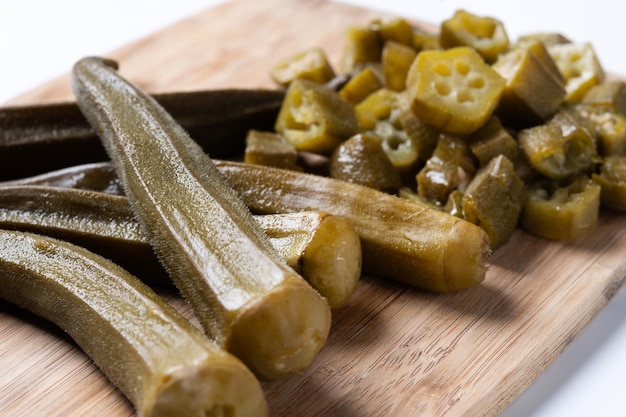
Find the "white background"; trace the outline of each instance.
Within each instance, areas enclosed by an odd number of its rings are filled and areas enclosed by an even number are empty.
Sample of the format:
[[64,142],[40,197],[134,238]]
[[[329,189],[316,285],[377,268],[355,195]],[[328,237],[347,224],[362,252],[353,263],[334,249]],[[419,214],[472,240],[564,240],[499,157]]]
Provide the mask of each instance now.
[[[81,1],[77,0],[3,0],[0,4],[0,104],[69,70],[74,62],[85,55],[104,54],[162,27],[215,4],[218,0],[185,0],[173,2],[138,0]],[[624,392],[626,376],[626,289],[619,293],[570,347],[528,390],[503,413],[502,417],[617,417],[626,415]],[[626,75],[626,3],[619,0],[525,0],[517,1],[495,0],[433,0],[425,1],[411,0],[345,0],[347,2],[427,21],[438,22],[451,16],[455,9],[463,8],[476,14],[494,16],[503,21],[511,38],[525,33],[541,31],[560,32],[575,41],[592,43],[605,69],[610,72]]]

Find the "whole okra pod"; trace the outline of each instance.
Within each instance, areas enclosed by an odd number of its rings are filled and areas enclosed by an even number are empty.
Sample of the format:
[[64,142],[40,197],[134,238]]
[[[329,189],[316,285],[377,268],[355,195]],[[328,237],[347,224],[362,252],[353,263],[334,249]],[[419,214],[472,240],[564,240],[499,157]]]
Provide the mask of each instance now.
[[159,258],[184,297],[188,300],[204,329],[211,339],[239,357],[259,376],[265,378],[280,378],[302,371],[307,368],[325,343],[330,329],[331,317],[329,305],[302,277],[289,268],[272,247],[240,198],[225,181],[204,151],[156,101],[120,76],[112,62],[89,56],[76,63],[72,73],[72,83],[79,106],[89,121],[97,130],[118,174],[131,207]]

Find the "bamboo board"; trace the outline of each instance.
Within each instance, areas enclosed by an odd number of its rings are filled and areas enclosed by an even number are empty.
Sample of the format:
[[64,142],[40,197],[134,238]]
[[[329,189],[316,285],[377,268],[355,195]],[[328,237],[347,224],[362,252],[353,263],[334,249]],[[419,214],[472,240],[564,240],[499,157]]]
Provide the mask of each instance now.
[[[549,242],[518,232],[507,245],[492,256],[486,281],[478,287],[447,295],[428,294],[375,277],[364,277],[348,305],[335,311],[330,340],[307,373],[282,381],[263,383],[272,416],[496,416],[532,382],[554,360],[619,289],[626,278],[626,216],[602,212],[600,224],[591,236],[567,243]],[[307,47],[322,45],[333,63],[338,66],[344,29],[350,24],[366,22],[382,15],[367,10],[321,0],[283,0],[255,1],[234,0],[201,13],[109,54],[120,63],[120,73],[149,92],[226,87],[273,87],[267,71],[278,60]],[[0,303],[0,416],[131,416],[134,412],[130,404],[64,333],[42,320],[5,303]],[[17,103],[73,99],[67,74],[13,100]],[[176,296],[168,299],[191,318],[188,307]]]

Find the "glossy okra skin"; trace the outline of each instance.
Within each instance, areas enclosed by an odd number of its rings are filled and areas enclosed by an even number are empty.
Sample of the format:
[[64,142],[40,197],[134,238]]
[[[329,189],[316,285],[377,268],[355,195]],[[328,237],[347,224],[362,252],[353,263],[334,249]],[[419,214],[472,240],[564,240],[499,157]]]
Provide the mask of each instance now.
[[467,187],[462,198],[462,208],[464,219],[478,225],[486,231],[490,240],[491,247],[495,250],[507,243],[515,230],[524,204],[525,194],[525,185],[516,173],[513,163],[503,155],[499,155],[491,160],[486,166],[479,170]]
[[[20,178],[74,165],[107,160],[107,156],[94,130],[85,119],[75,102],[0,107],[0,180]],[[207,152],[216,157],[226,158],[241,153],[244,148],[244,139],[249,129],[267,130],[272,128],[284,96],[284,91],[257,89],[223,89],[155,94],[154,98],[172,115]]]
[[399,173],[393,165],[383,147],[379,137],[369,134],[359,134],[350,138],[338,146],[331,156],[329,164],[330,177],[362,185],[385,192],[394,193],[402,186],[402,180]]
[[0,187],[0,228],[18,230],[36,233],[62,239],[88,249],[93,252],[112,260],[151,286],[171,287],[171,281],[155,257],[152,248],[148,245],[145,235],[131,210],[125,197],[87,190],[41,185],[6,185]]
[[272,247],[241,200],[218,173],[211,159],[157,102],[122,78],[106,60],[89,57],[76,62],[72,74],[72,83],[80,107],[89,121],[98,131],[120,179],[131,207],[159,258],[184,297],[188,300],[209,337],[239,357],[258,375],[264,378],[281,378],[306,369],[325,343],[330,327],[330,308],[323,298],[299,275],[289,268]]
[[80,247],[58,240],[33,234],[2,230],[0,234],[0,297],[51,321],[67,332],[134,405],[139,417],[164,417],[176,415],[199,416],[222,416],[229,412],[241,416],[265,416],[268,412],[260,385],[254,376],[240,361],[211,342],[188,321],[149,288],[132,275],[111,262]]
[[394,279],[422,289],[438,292],[449,292],[473,286],[483,281],[486,271],[486,260],[490,253],[487,234],[476,225],[445,213],[363,186],[329,178],[291,171],[234,162],[219,161],[217,165],[219,170],[252,210],[261,213],[284,213],[311,210],[320,210],[349,219],[360,238],[363,252],[363,271]]
[[525,230],[534,235],[553,240],[567,240],[577,238],[591,232],[597,226],[601,196],[601,186],[586,176],[579,176],[563,185],[551,180],[538,181],[529,185],[526,199],[521,217],[521,223]]
[[[112,195],[98,191],[45,185],[19,185],[0,185],[0,228],[32,232],[66,240],[113,260],[151,286],[170,287],[171,281],[157,260],[141,227],[134,217],[126,198],[120,195]],[[268,237],[271,244],[290,267],[303,276],[328,302],[331,307],[336,308],[346,303],[356,288],[361,272],[361,250],[359,238],[347,220],[320,212],[304,212],[295,214],[255,216],[255,220]],[[86,166],[83,172],[89,176],[108,171]]]
[[592,174],[592,180],[601,186],[601,202],[602,206],[611,209],[621,211],[626,211],[626,156],[608,156],[603,159],[599,172]]

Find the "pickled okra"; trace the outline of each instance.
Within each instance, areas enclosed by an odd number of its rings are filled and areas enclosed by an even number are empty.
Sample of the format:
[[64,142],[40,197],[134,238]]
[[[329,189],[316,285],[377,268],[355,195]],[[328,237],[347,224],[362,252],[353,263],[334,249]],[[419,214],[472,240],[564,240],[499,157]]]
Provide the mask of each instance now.
[[590,132],[595,138],[598,152],[603,156],[626,156],[626,116],[618,112],[599,104],[582,104],[572,104],[563,107],[563,113],[571,117],[578,122]]
[[250,130],[246,137],[246,145],[244,155],[244,162],[249,163],[271,166],[288,169],[299,170],[301,169],[298,164],[298,154],[295,146],[287,141],[280,135],[273,132],[263,132],[255,130]]
[[588,131],[573,119],[564,114],[556,114],[548,123],[522,130],[518,134],[518,141],[531,166],[538,172],[547,178],[558,180],[567,179],[590,171],[598,160],[595,141]]
[[443,48],[451,48],[461,46],[465,46],[470,47],[475,50],[489,63],[494,62],[500,54],[504,52],[509,46],[509,39],[503,24],[498,20],[491,17],[478,16],[463,10],[456,10],[454,16],[442,22],[440,29],[439,41]]
[[371,22],[369,26],[371,28],[379,34],[380,39],[384,42],[395,42],[404,45],[411,46],[413,42],[413,27],[406,19],[399,17],[384,19],[378,19]]
[[587,43],[563,43],[549,46],[548,51],[553,58],[563,77],[565,82],[566,96],[566,100],[570,102],[578,102],[582,101],[586,93],[594,86],[604,81],[605,77],[605,73],[591,44]]
[[[155,257],[144,233],[131,210],[126,198],[120,195],[111,195],[95,190],[65,188],[43,183],[36,184],[0,185],[0,227],[37,233],[67,240],[113,260],[151,285],[166,287],[171,285],[171,281]],[[347,302],[355,288],[361,272],[361,249],[358,237],[347,220],[319,212],[304,212],[295,214],[255,216],[255,220],[269,239],[270,243],[289,266],[302,275],[334,308]],[[81,171],[86,174],[102,172],[95,167],[86,167]]]
[[[403,109],[398,93],[386,88],[381,88],[371,94],[355,106],[355,112],[360,131],[368,134],[372,134],[379,137],[383,148],[393,166],[401,173],[411,172],[418,162],[422,140],[422,134],[426,135],[426,130],[414,128],[407,125],[413,121],[409,110]],[[429,136],[426,141],[430,140]]]
[[359,103],[368,96],[384,86],[383,82],[375,69],[371,66],[367,66],[355,74],[339,91],[340,96],[347,101],[355,105]]
[[490,253],[487,235],[478,226],[448,214],[363,186],[320,176],[256,165],[235,162],[219,161],[217,165],[220,172],[255,213],[286,213],[313,210],[319,210],[348,219],[360,237],[363,254],[363,271],[390,278],[426,290],[438,292],[451,292],[476,285],[483,280],[486,272],[486,260]]
[[500,154],[478,171],[469,184],[462,197],[462,212],[465,219],[478,225],[486,231],[489,237],[491,246],[494,250],[504,245],[514,233],[525,201],[525,185],[516,173],[513,163],[504,156]]
[[603,207],[621,211],[626,211],[626,156],[608,156],[603,159],[599,173],[593,173],[592,178],[601,188],[601,203]]
[[[466,143],[458,137],[450,135],[441,135],[438,141],[436,149],[423,167],[416,176],[418,194],[424,198],[442,205],[447,201],[449,194],[461,184],[461,182],[475,169],[463,161],[468,159],[469,151]],[[462,175],[465,171],[467,175]]]
[[595,228],[598,221],[601,187],[586,176],[581,176],[562,186],[555,181],[547,180],[538,181],[529,185],[526,199],[521,218],[521,224],[526,231],[534,235],[555,240],[562,240],[573,239],[585,235]]
[[385,81],[386,88],[396,91],[404,91],[406,84],[406,78],[411,65],[417,54],[414,48],[394,41],[387,41],[384,45],[381,59]]
[[329,154],[342,142],[359,131],[353,105],[340,97],[339,93],[307,80],[296,79],[290,84],[275,123],[275,130],[283,136],[299,150],[325,154]]
[[159,258],[183,296],[188,300],[203,328],[210,338],[244,361],[253,372],[263,378],[282,378],[306,369],[325,343],[330,327],[330,308],[324,299],[299,275],[289,268],[272,247],[239,197],[218,173],[212,161],[204,152],[157,102],[119,76],[109,61],[88,56],[76,63],[72,73],[72,83],[79,105],[92,125],[97,128],[123,186],[131,207]]
[[590,105],[599,106],[608,110],[619,113],[622,115],[626,116],[626,82],[622,80],[609,80],[595,85],[586,92],[581,103]]
[[384,150],[381,141],[377,136],[366,134],[358,134],[347,140],[339,146],[331,156],[329,167],[330,177],[353,183],[360,184],[384,192],[395,193],[402,184],[402,180],[398,172],[391,162]]
[[304,79],[321,84],[328,82],[336,75],[328,60],[324,51],[320,48],[310,48],[310,49],[300,52],[277,64],[270,70],[270,74],[273,80],[281,86],[286,87],[295,79]]
[[[108,160],[107,156],[94,130],[88,123],[75,102],[55,103],[0,107],[0,180],[14,179],[39,174],[69,166]],[[284,97],[284,91],[259,89],[223,89],[155,94],[155,98],[188,132],[207,152],[216,157],[224,158],[236,155],[243,151],[246,132],[250,129],[271,130]]]
[[345,44],[343,48],[341,60],[341,71],[345,73],[351,73],[360,65],[376,62],[380,62],[381,58],[383,43],[377,31],[370,27],[362,27],[354,25],[346,28],[345,39]]
[[511,50],[501,56],[492,66],[506,81],[506,86],[500,98],[496,112],[501,119],[505,120],[507,124],[518,128],[532,126],[543,122],[555,113],[564,101],[566,94],[563,77],[543,44],[538,41]]
[[160,417],[176,415],[199,416],[217,416],[231,415],[256,417],[269,415],[260,384],[243,363],[210,341],[193,325],[153,291],[135,277],[111,262],[80,247],[47,237],[20,232],[0,230],[0,297],[49,320],[66,332],[95,363],[109,379],[133,403],[138,417]]
[[436,50],[423,51],[418,54],[409,71],[406,88],[412,111],[426,123],[451,134],[469,134],[481,127],[491,116],[497,105],[505,85],[505,81],[494,69],[489,66],[475,50],[469,47],[456,47],[442,51]]

